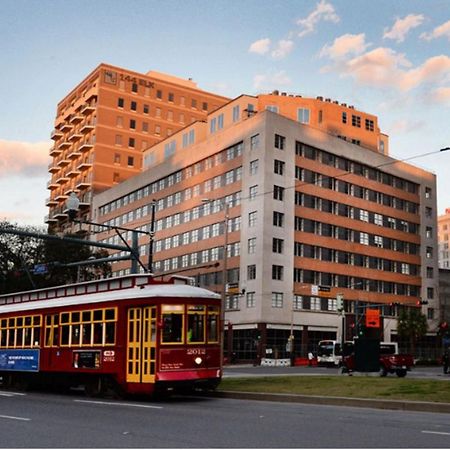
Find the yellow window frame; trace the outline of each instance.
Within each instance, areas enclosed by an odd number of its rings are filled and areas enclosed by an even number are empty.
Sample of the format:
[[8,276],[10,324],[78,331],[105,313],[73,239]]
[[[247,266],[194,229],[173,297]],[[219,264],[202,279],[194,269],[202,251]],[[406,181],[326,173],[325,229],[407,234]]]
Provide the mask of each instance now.
[[[163,328],[160,339],[162,345],[184,344],[185,328],[185,305],[179,305],[163,304],[161,307],[161,319],[163,324]],[[181,334],[181,341],[163,341],[164,335],[164,314],[174,314],[181,315],[182,319]]]

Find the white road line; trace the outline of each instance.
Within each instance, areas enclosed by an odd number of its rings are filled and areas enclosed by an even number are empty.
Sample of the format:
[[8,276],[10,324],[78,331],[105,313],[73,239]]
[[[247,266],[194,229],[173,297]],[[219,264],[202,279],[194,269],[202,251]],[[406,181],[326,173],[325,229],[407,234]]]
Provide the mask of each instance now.
[[30,418],[18,417],[2,415],[0,415],[0,418],[7,419],[17,420],[22,421],[28,421],[32,420]]
[[5,396],[9,397],[16,396],[23,396],[27,394],[22,393],[7,391],[0,391],[0,396]]
[[126,406],[142,408],[155,409],[160,409],[164,408],[160,406],[147,405],[128,403],[108,402],[99,401],[81,400],[74,400],[74,402],[83,403],[96,404],[100,405],[113,406]]
[[450,436],[450,432],[446,432],[432,431],[422,430],[422,433],[433,434],[443,435],[447,435]]

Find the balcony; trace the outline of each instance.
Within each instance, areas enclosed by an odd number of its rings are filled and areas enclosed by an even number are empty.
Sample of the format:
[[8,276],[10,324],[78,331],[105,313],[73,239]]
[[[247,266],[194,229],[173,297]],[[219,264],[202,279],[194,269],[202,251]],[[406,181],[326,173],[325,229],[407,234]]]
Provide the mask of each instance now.
[[91,104],[85,104],[81,109],[81,113],[85,115],[89,114],[95,111],[96,107],[96,103],[94,102]]
[[56,160],[53,160],[48,166],[48,172],[53,173],[55,173],[59,171],[59,168],[57,167]]
[[52,140],[57,140],[63,136],[64,134],[58,129],[54,129],[51,133],[50,137],[51,137]]
[[81,122],[83,120],[83,116],[79,113],[77,112],[71,116],[69,121],[71,125],[72,124],[75,124]]
[[56,195],[55,200],[57,200],[59,204],[60,201],[66,200],[68,198],[68,194],[67,196],[63,191],[61,191]]
[[68,140],[71,142],[75,142],[83,137],[83,135],[82,134],[78,132],[74,132],[74,133],[70,135]]
[[49,215],[46,215],[44,219],[44,222],[47,223],[56,223],[57,221],[58,220],[54,218]]
[[70,161],[66,155],[63,155],[57,159],[56,160],[57,165],[60,167],[64,167],[71,163],[70,162]]
[[53,218],[57,220],[60,219],[62,219],[68,217],[67,213],[64,212],[62,207],[58,207],[60,208],[56,208],[53,214]]
[[83,143],[79,146],[79,151],[82,152],[84,152],[92,149],[93,148],[93,144],[89,141],[87,141]]
[[83,123],[80,129],[80,132],[84,134],[89,132],[93,130],[95,126],[96,125],[92,122],[86,121],[88,122]]
[[49,153],[52,157],[60,155],[62,152],[62,150],[58,148],[54,147],[52,148],[51,148]]
[[53,190],[58,188],[59,186],[59,184],[57,183],[55,178],[52,178],[47,184],[47,189]]
[[50,198],[50,197],[46,199],[46,205],[47,207],[54,206],[58,205],[58,200],[57,202],[56,198]]
[[90,191],[88,192],[87,192],[80,197],[79,198],[80,202],[79,206],[81,207],[85,207],[90,206],[92,199],[92,192]]
[[69,131],[73,129],[74,125],[73,125],[69,123],[65,122],[60,126],[60,130],[63,132],[65,132]]
[[65,140],[58,145],[58,149],[63,150],[69,147],[70,147],[71,143],[69,141]]
[[67,175],[70,178],[72,178],[79,175],[81,173],[80,170],[77,169],[72,167],[68,170]]
[[61,185],[69,181],[69,177],[67,176],[66,172],[61,172],[57,177],[56,182]]
[[85,170],[91,167],[92,167],[92,158],[87,158],[83,161],[80,161],[78,164],[77,169],[81,170]]
[[82,155],[78,148],[72,148],[68,153],[68,158],[71,159],[75,159]]
[[78,183],[76,185],[76,189],[86,189],[86,188],[91,186],[91,177],[86,177],[88,178],[78,181]]

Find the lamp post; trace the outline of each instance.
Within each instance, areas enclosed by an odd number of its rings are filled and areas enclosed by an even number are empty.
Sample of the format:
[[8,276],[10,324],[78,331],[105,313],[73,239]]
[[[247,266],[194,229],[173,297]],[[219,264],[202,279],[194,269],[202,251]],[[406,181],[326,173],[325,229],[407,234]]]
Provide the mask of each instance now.
[[153,253],[155,230],[155,219],[156,201],[157,200],[153,199],[151,205],[151,220],[149,236],[149,248],[148,267],[148,271],[149,273],[153,273]]
[[[224,236],[223,253],[222,276],[221,306],[220,319],[221,325],[220,323],[221,343],[221,362],[223,362],[224,356],[224,346],[225,324],[225,311],[226,305],[227,283],[227,272],[228,254],[227,250],[228,244],[228,230],[229,208],[229,203],[222,199],[222,203],[224,208]],[[202,199],[202,203],[211,203],[213,200],[205,198],[207,199]],[[231,353],[229,348],[227,351],[227,357]]]

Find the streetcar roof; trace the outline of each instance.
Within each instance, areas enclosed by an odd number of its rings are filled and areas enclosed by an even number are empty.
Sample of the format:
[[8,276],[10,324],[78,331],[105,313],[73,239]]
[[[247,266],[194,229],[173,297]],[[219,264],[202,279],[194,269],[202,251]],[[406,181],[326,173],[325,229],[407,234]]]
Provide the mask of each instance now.
[[135,299],[152,298],[183,298],[187,299],[191,298],[206,299],[219,299],[220,295],[208,290],[201,288],[187,285],[175,284],[146,284],[148,285],[135,286],[130,288],[97,293],[89,293],[78,295],[59,297],[43,300],[35,300],[10,304],[0,305],[0,314],[21,311],[32,311],[38,309],[46,309],[58,307],[100,303]]

